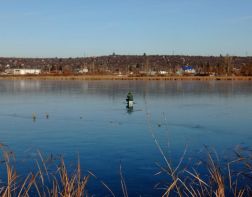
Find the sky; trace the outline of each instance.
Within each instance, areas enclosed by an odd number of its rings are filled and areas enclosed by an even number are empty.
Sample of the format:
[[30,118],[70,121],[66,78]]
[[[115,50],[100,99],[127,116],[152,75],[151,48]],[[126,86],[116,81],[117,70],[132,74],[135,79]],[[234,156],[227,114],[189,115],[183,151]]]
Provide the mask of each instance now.
[[212,55],[217,56],[221,54],[237,55],[242,56],[252,56],[252,0],[0,0],[0,57],[82,57],[108,55],[112,53],[130,55],[152,54],[169,55],[175,54],[182,55]]

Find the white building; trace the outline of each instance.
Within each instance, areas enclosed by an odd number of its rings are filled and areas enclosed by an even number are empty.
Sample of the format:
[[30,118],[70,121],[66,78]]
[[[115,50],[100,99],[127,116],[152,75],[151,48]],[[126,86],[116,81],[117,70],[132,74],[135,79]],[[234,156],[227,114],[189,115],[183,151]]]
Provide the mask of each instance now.
[[167,75],[169,73],[166,71],[162,70],[158,72],[160,73],[158,74],[163,75]]
[[88,68],[83,68],[79,70],[79,73],[85,74],[83,73],[88,73],[89,69],[88,71]]
[[36,75],[41,74],[41,69],[7,69],[4,71],[8,74],[17,75],[24,75],[31,74]]

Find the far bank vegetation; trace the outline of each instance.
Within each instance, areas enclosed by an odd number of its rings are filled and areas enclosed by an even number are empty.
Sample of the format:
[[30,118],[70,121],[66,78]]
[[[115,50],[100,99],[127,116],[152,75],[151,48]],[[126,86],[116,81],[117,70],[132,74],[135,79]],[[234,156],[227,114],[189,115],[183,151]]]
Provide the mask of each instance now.
[[[114,75],[147,76],[170,76],[185,75],[208,76],[252,76],[252,57],[242,57],[226,55],[214,56],[192,56],[170,55],[119,55],[114,54],[107,56],[92,57],[64,58],[3,58],[5,57],[0,58],[0,74],[7,74],[6,69],[41,69],[41,74],[77,75]],[[185,70],[189,68],[190,70]]]

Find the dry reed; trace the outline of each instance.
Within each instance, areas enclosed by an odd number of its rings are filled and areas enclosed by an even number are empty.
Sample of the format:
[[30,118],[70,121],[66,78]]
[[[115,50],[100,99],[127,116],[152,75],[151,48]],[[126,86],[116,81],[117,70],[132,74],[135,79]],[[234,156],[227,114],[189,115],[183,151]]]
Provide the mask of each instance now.
[[[164,174],[169,177],[165,179],[166,184],[164,188],[163,196],[184,196],[197,197],[210,196],[221,197],[230,196],[239,197],[252,196],[252,190],[251,186],[252,180],[252,157],[251,152],[243,150],[240,147],[235,150],[236,159],[230,161],[225,164],[221,164],[216,154],[212,153],[207,148],[207,161],[200,162],[201,167],[205,170],[198,170],[192,165],[184,165],[187,148],[184,151],[181,157],[176,165],[171,163],[171,159],[167,157],[153,134],[157,146],[165,162],[165,166],[159,165],[161,171],[156,175]],[[1,155],[1,162],[4,166],[6,170],[6,183],[0,182],[0,196],[6,197],[19,196],[37,196],[42,197],[46,196],[57,197],[80,197],[89,196],[87,189],[87,184],[90,177],[94,177],[98,180],[94,173],[88,171],[87,175],[83,176],[81,171],[81,167],[79,159],[78,160],[76,168],[73,173],[69,173],[63,158],[60,158],[59,164],[54,166],[55,170],[51,170],[49,165],[52,158],[45,159],[39,151],[36,162],[37,170],[29,172],[25,177],[18,176],[15,167],[15,155],[10,151],[4,145],[0,144]],[[120,172],[122,196],[126,197],[130,196],[126,184],[123,174],[122,166],[120,165]],[[108,190],[110,196],[116,196],[110,188],[102,181],[99,182]]]

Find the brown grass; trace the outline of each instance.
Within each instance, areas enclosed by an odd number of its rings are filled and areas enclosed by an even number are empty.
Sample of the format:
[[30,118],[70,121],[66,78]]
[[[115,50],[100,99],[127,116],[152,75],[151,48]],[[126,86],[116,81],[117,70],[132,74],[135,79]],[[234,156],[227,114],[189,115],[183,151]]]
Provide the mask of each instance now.
[[252,76],[212,76],[214,77],[206,76],[129,76],[125,75],[121,76],[113,75],[0,75],[0,80],[148,80],[200,80],[204,81],[209,80],[242,80],[247,81],[252,80]]
[[[184,154],[182,155],[178,165],[176,168],[173,168],[171,162],[166,157],[165,161],[166,165],[159,168],[162,170],[158,174],[164,173],[168,176],[167,180],[169,180],[165,190],[162,196],[190,196],[195,197],[212,196],[219,197],[232,196],[237,197],[248,196],[252,196],[252,161],[251,152],[248,151],[244,157],[241,153],[246,151],[239,149],[235,150],[236,155],[236,159],[220,165],[217,155],[215,156],[207,150],[207,162],[201,162],[202,167],[207,174],[202,175],[193,167],[193,163],[191,166],[181,165],[184,158]],[[230,168],[233,164],[234,169]]]
[[[157,164],[161,170],[156,175],[164,174],[166,177],[165,186],[161,185],[161,189],[164,189],[162,197],[175,196],[184,197],[182,196],[193,197],[203,197],[207,196],[212,197],[226,197],[224,196],[243,197],[252,196],[252,151],[246,150],[238,146],[235,150],[235,159],[224,163],[219,160],[218,154],[213,150],[209,150],[206,146],[206,151],[207,161],[194,161],[194,163],[186,164],[185,157],[187,150],[187,146],[184,150],[177,164],[173,164],[171,156],[166,154],[156,137],[151,118],[151,114],[148,110],[147,100],[146,103],[146,115],[149,131],[164,161],[164,165]],[[166,126],[166,118],[164,114],[164,121]],[[160,183],[155,186],[159,187]],[[167,129],[167,133],[169,133],[168,127]]]
[[[87,183],[89,179],[90,175],[82,176],[81,169],[79,159],[75,172],[70,176],[62,157],[60,163],[54,173],[49,173],[47,169],[47,161],[44,160],[41,153],[37,152],[41,160],[42,161],[36,161],[38,169],[36,172],[29,172],[24,179],[18,177],[13,163],[14,158],[12,154],[4,148],[2,148],[3,161],[1,162],[5,163],[6,169],[7,178],[7,182],[5,185],[3,184],[0,185],[0,195],[3,197],[9,197],[16,196],[21,197],[36,196],[46,196],[59,197],[57,196],[66,197],[82,197],[87,196],[86,189]],[[45,181],[47,178],[47,182]]]
[[[252,196],[252,189],[250,184],[252,183],[252,158],[251,153],[238,148],[235,151],[236,159],[228,162],[225,164],[220,164],[217,154],[207,150],[207,161],[200,162],[204,170],[208,174],[201,174],[193,165],[189,166],[183,164],[187,150],[186,148],[177,164],[175,166],[167,157],[156,139],[155,140],[158,148],[165,161],[165,166],[160,166],[160,171],[156,174],[164,174],[167,176],[166,181],[166,185],[162,196],[180,196],[178,197],[186,196],[197,197],[210,196],[221,197],[230,196],[239,197]],[[88,172],[88,174],[84,176],[82,174],[79,158],[74,173],[69,174],[63,158],[60,158],[59,165],[57,165],[56,170],[52,172],[48,170],[49,159],[45,159],[38,150],[37,170],[34,172],[30,172],[24,177],[18,176],[18,175],[14,167],[15,159],[15,155],[1,144],[0,145],[2,162],[5,166],[6,172],[6,183],[0,183],[0,195],[4,197],[21,196],[29,197],[28,196],[74,197],[81,197],[88,196],[87,185],[90,177],[96,177],[92,172]],[[122,194],[121,196],[125,197],[129,196],[125,180],[123,174],[122,166],[120,164],[120,173]],[[101,180],[101,183],[107,190],[110,196],[116,197],[111,189]],[[233,171],[231,167],[239,165],[239,168],[235,167]]]

